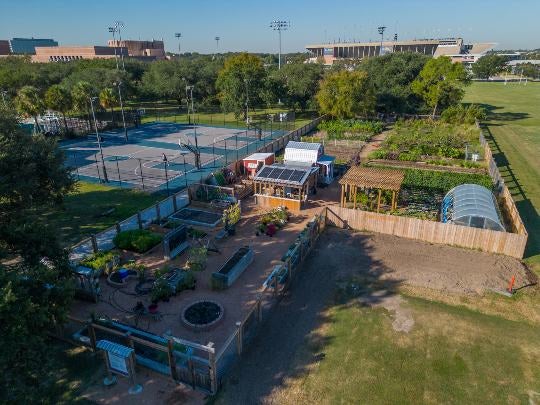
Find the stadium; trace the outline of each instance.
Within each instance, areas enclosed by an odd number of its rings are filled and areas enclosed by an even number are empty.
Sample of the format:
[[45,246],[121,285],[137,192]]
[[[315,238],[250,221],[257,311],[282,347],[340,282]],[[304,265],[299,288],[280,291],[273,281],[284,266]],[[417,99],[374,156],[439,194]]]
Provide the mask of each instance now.
[[455,62],[463,63],[467,65],[474,63],[481,57],[494,48],[495,43],[481,43],[465,44],[463,38],[445,38],[441,39],[418,39],[401,41],[363,42],[353,42],[337,43],[317,44],[307,45],[306,48],[310,55],[309,62],[313,63],[321,61],[326,65],[332,65],[335,61],[351,59],[362,59],[397,52],[410,52],[419,53],[435,57],[444,56],[448,56]]

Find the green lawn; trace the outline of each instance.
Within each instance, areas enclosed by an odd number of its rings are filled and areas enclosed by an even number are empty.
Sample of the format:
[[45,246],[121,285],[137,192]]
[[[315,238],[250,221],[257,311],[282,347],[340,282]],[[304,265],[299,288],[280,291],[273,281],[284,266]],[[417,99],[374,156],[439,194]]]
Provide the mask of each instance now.
[[526,261],[536,272],[540,274],[540,220],[538,212],[540,211],[540,83],[529,82],[526,86],[515,83],[490,83],[478,82],[471,85],[466,94],[465,102],[482,104],[489,110],[488,127],[492,137],[490,143],[501,172],[515,200],[520,213],[529,233],[529,242],[525,253]]
[[[153,195],[133,190],[116,188],[93,183],[79,182],[77,191],[67,196],[64,203],[63,208],[54,209],[43,213],[41,217],[50,226],[56,229],[63,245],[67,247],[90,235],[103,230],[147,207],[165,198],[159,195]],[[107,215],[103,214],[114,208],[113,212]]]
[[[404,294],[402,306],[414,320],[414,326],[409,333],[395,331],[392,325],[394,313],[381,308],[368,308],[350,303],[331,307],[328,311],[327,322],[311,334],[308,344],[299,351],[294,363],[297,371],[294,377],[288,378],[272,396],[275,403],[290,404],[307,403],[330,404],[344,403],[389,404],[393,403],[410,404],[424,403],[437,404],[441,403],[452,404],[466,403],[517,404],[529,403],[529,391],[540,392],[540,353],[538,349],[539,324],[507,319],[503,316],[488,314],[462,306],[429,300]],[[502,305],[511,307],[512,301]]]

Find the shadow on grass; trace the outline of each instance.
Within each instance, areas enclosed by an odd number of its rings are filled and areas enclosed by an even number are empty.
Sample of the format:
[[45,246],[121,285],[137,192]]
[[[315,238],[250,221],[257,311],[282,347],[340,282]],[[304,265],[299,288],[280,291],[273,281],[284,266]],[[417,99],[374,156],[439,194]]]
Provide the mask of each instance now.
[[528,232],[528,240],[524,256],[526,258],[540,254],[540,235],[538,231],[540,228],[540,218],[535,208],[527,196],[513,170],[507,158],[492,133],[489,126],[483,124],[482,129],[493,153],[493,156],[499,170],[504,179],[506,185],[515,201],[518,210]]
[[373,306],[395,294],[402,280],[388,281],[380,278],[393,271],[370,255],[369,235],[353,233],[329,227],[321,236],[315,248],[307,259],[286,295],[269,315],[258,334],[247,348],[241,359],[233,369],[223,385],[223,391],[211,402],[220,403],[259,403],[271,396],[274,390],[286,386],[288,378],[296,379],[306,375],[311,367],[323,359],[328,346],[332,343],[333,337],[321,334],[320,327],[334,321],[328,314],[329,309],[343,306],[362,305],[359,298]]
[[518,112],[500,112],[496,111],[504,107],[495,106],[490,104],[482,103],[478,103],[481,107],[485,108],[488,114],[488,119],[491,121],[515,121],[525,119],[530,117],[530,113]]

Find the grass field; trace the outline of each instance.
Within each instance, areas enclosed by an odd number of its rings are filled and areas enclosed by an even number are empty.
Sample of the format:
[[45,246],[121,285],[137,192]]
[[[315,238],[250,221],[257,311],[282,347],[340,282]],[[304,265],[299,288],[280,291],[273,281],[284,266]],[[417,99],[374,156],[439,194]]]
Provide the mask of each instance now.
[[[410,296],[402,295],[405,301],[404,307],[416,323],[410,333],[396,332],[392,326],[393,313],[381,308],[368,308],[356,305],[340,305],[332,307],[327,314],[328,322],[312,334],[308,345],[297,354],[296,365],[310,363],[299,377],[287,380],[283,388],[275,393],[273,401],[283,404],[302,404],[367,403],[371,404],[460,403],[522,404],[540,398],[535,395],[540,379],[540,354],[536,342],[540,332],[540,326],[506,319],[500,316],[489,315],[463,307]],[[321,360],[312,362],[313,358]]]
[[529,233],[529,241],[525,254],[525,261],[540,275],[540,220],[538,212],[540,211],[540,83],[529,82],[526,86],[515,83],[490,83],[480,82],[471,84],[466,93],[465,102],[482,104],[488,109],[489,113],[487,124],[492,137],[489,141],[501,172],[515,200],[520,213]]
[[[153,195],[133,190],[115,188],[93,183],[79,182],[77,191],[67,196],[62,208],[45,212],[41,217],[49,226],[56,230],[63,245],[67,247],[90,235],[103,230],[147,207],[165,198],[159,195]],[[104,215],[113,208],[111,213]]]

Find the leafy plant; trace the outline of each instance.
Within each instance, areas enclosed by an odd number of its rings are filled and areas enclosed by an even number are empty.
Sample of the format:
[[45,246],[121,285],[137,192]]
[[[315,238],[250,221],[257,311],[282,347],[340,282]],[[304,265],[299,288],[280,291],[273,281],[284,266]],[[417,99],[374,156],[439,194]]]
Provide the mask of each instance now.
[[119,263],[119,256],[115,252],[111,251],[98,251],[80,262],[80,265],[91,268],[95,270],[107,270],[107,266],[111,263],[111,268]]
[[229,226],[234,225],[240,221],[241,215],[240,203],[238,201],[236,204],[232,205],[224,210],[223,213],[222,221],[224,224]]
[[407,169],[403,183],[403,187],[407,188],[426,189],[437,190],[442,192],[446,192],[456,186],[463,184],[477,184],[490,189],[492,188],[492,179],[487,175],[478,174],[458,173],[444,172],[413,169]]
[[207,256],[207,249],[203,247],[191,247],[188,253],[188,259],[186,263],[187,267],[192,271],[202,271],[206,268]]
[[129,230],[121,232],[114,237],[113,242],[117,248],[133,251],[140,253],[144,253],[162,241],[162,236],[151,232],[147,230]]
[[379,121],[367,121],[355,119],[338,119],[334,120],[322,121],[318,126],[318,129],[326,131],[328,135],[328,139],[345,139],[366,141],[370,139],[372,135],[381,133],[384,129],[384,124]]
[[161,300],[168,300],[172,294],[171,290],[165,279],[157,279],[155,282],[151,292],[151,298],[152,302],[157,302]]

